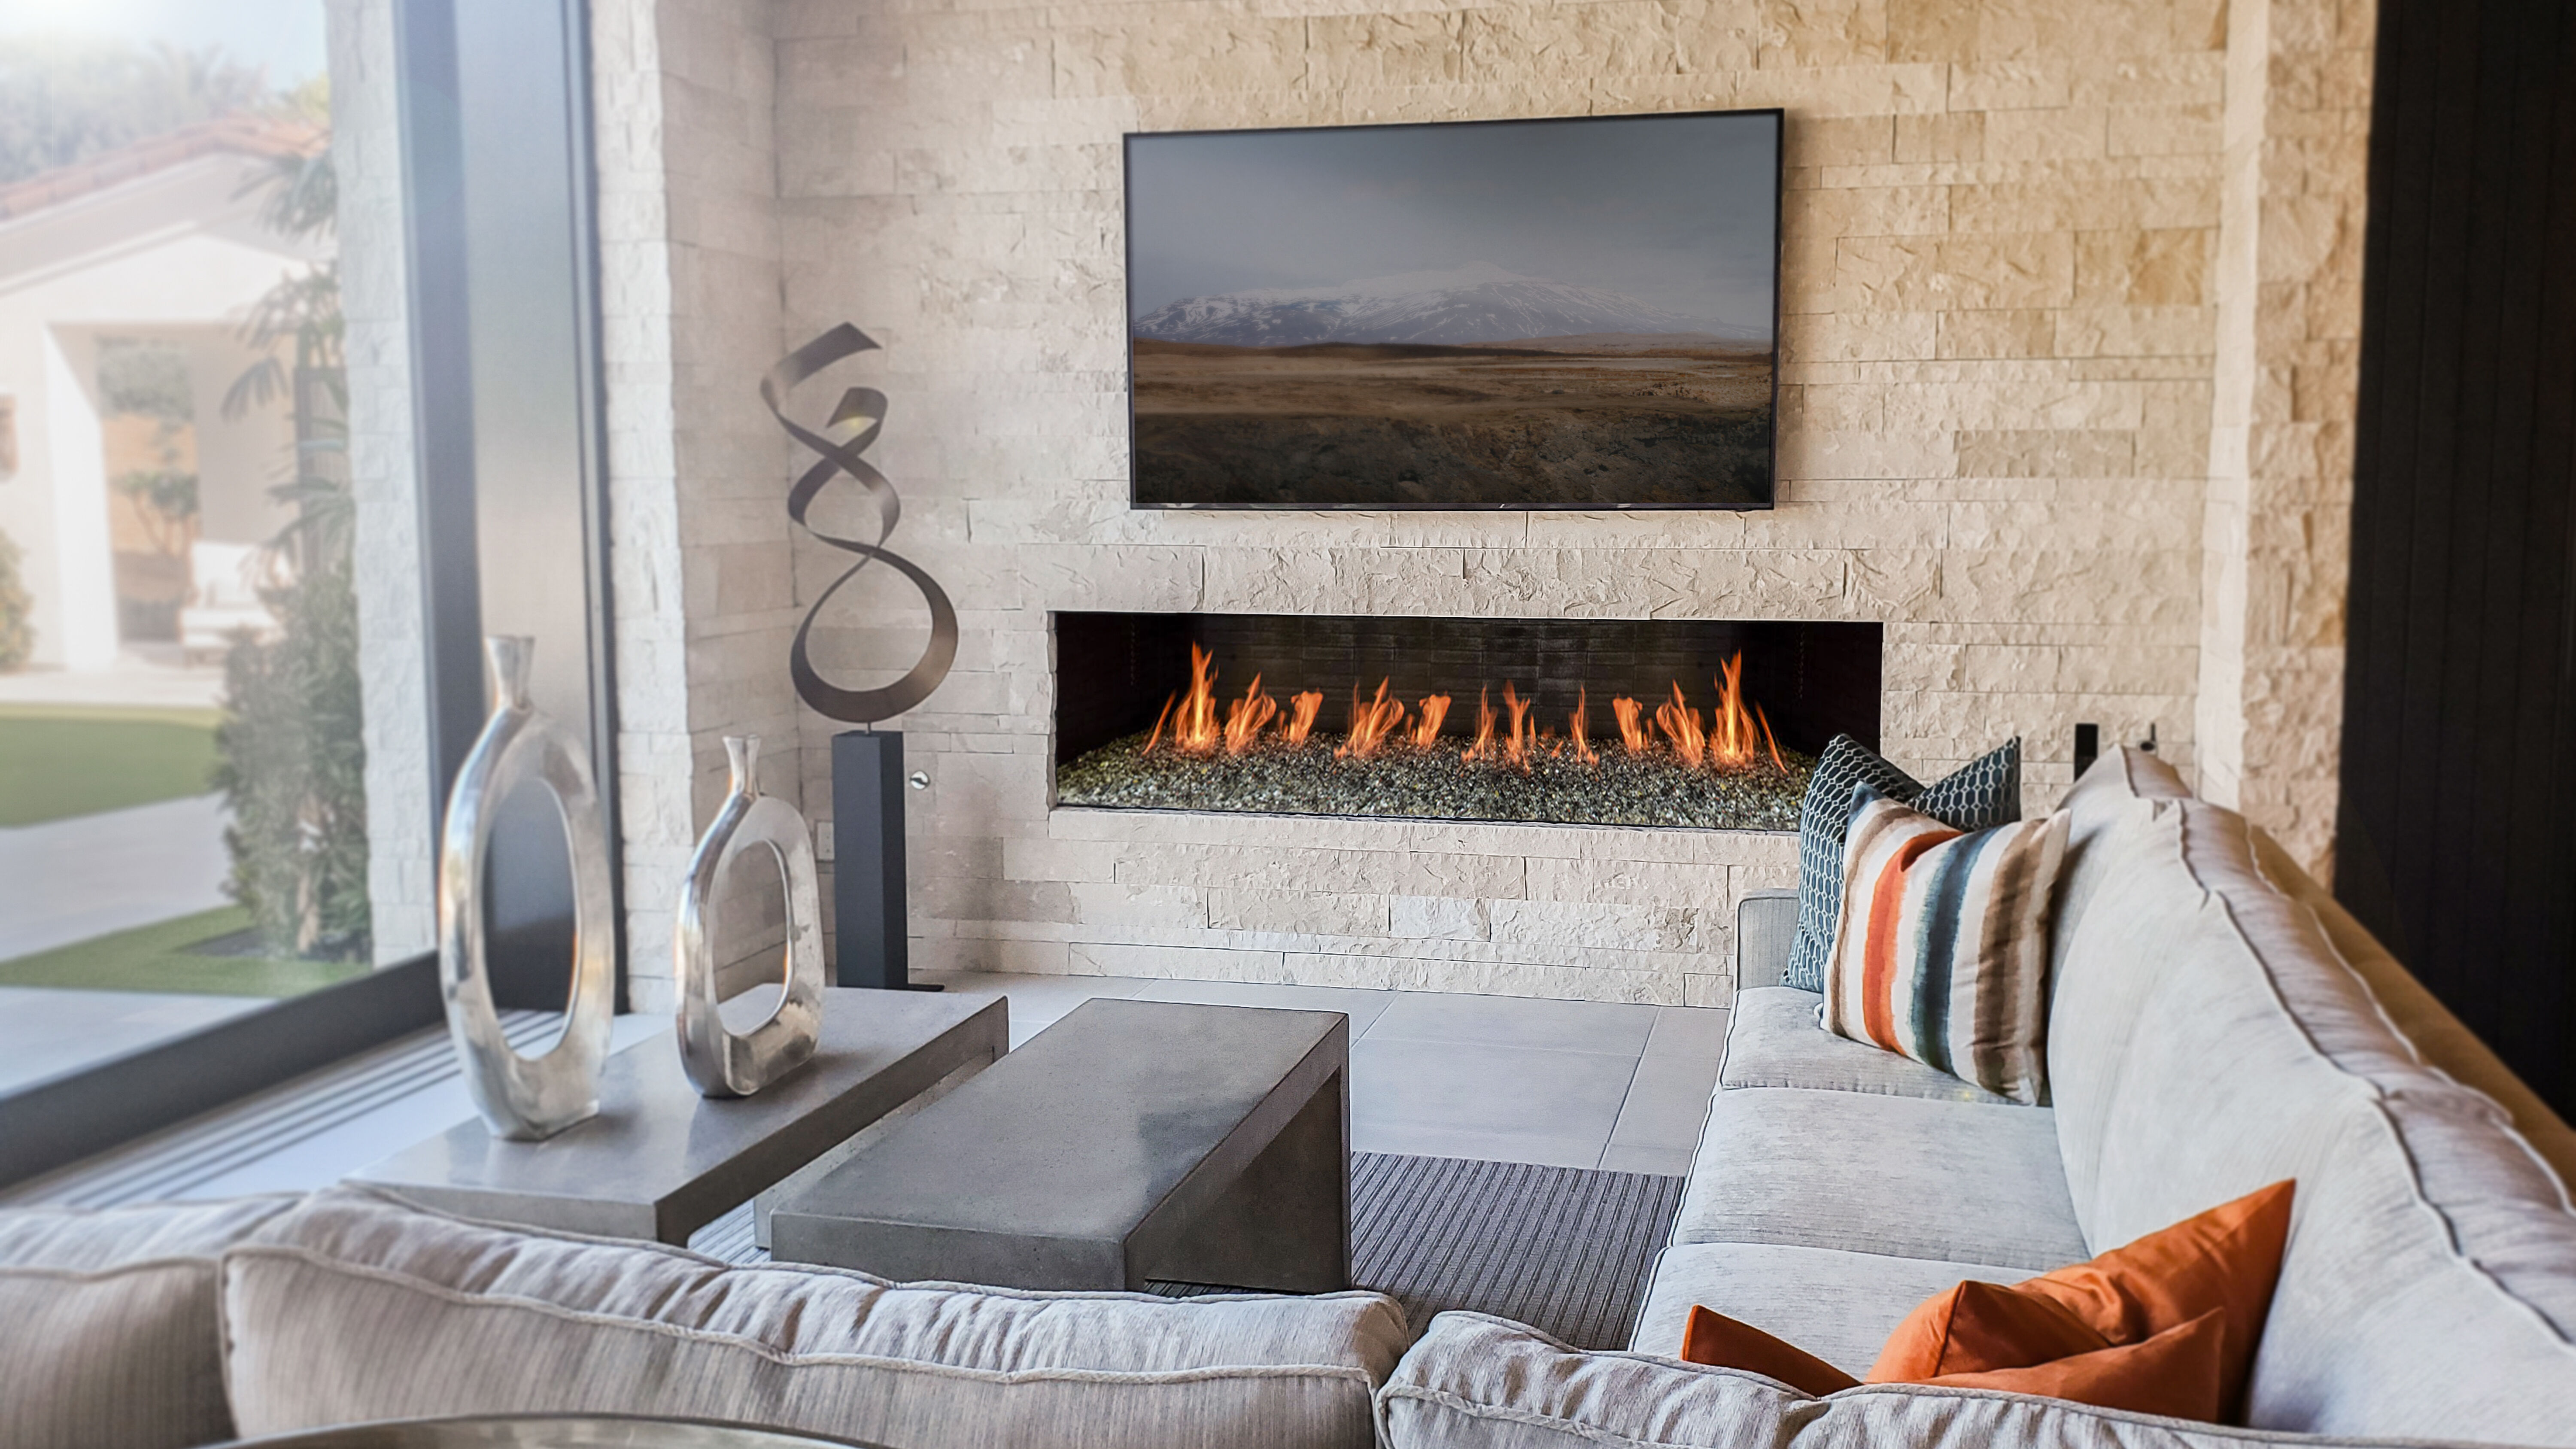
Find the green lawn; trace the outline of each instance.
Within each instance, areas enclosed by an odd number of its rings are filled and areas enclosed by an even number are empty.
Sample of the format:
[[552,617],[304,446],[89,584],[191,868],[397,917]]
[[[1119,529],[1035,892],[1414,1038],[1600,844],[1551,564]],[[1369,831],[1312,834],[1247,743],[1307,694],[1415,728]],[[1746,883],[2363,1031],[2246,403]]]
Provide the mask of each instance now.
[[216,715],[211,711],[127,709],[82,706],[0,705],[0,828],[23,826],[206,793],[215,759],[214,730]]
[[0,985],[266,997],[292,997],[363,973],[368,968],[360,963],[191,955],[187,948],[249,927],[249,912],[238,907],[226,907],[0,962]]

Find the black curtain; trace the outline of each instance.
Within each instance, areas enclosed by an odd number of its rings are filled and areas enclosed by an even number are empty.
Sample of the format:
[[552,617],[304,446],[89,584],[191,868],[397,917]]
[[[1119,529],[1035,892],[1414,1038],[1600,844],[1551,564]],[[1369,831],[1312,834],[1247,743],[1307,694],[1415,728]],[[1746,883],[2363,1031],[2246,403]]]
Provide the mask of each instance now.
[[2372,124],[2336,894],[2437,994],[2560,1112],[2576,1115],[2576,781],[2576,617],[2571,617],[2576,440],[2576,7],[2559,0],[2382,0]]

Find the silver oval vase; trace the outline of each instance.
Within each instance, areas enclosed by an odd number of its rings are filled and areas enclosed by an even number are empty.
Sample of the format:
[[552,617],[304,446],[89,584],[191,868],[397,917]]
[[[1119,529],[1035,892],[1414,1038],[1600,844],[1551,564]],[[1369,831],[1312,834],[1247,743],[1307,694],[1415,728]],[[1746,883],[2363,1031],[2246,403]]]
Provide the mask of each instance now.
[[[441,989],[448,1023],[475,1106],[494,1135],[516,1141],[542,1141],[599,1111],[598,1084],[608,1047],[615,1004],[613,902],[604,818],[586,753],[573,734],[534,708],[528,690],[533,643],[524,637],[493,636],[484,641],[493,695],[492,712],[466,759],[448,798],[439,851],[437,907]],[[566,1015],[560,1036],[548,1051],[533,1057],[521,1055],[505,1037],[492,995],[483,887],[495,820],[505,799],[522,784],[542,788],[556,806],[568,849],[575,921],[574,959]]]
[[[681,891],[674,936],[678,1041],[683,1069],[701,1094],[711,1097],[748,1097],[793,1071],[814,1055],[819,1039],[824,974],[817,873],[811,836],[802,814],[782,799],[761,793],[758,782],[758,736],[726,737],[732,788],[696,848]],[[746,1033],[727,1028],[719,1012],[719,970],[727,961],[720,923],[721,884],[734,859],[753,850],[765,850],[777,868],[785,903],[786,930],[781,997],[770,1016]]]

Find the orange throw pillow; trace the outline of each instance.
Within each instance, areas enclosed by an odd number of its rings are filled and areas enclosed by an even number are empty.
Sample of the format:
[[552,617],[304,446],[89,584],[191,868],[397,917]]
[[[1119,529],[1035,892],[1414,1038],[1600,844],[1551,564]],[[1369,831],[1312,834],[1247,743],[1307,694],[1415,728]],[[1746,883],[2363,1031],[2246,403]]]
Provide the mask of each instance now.
[[2283,1180],[2082,1263],[2013,1286],[2054,1299],[2116,1343],[2136,1343],[2189,1322],[2214,1308],[2224,1310],[2224,1342],[2221,1352],[2220,1411],[2230,1422],[2240,1418],[2246,1388],[2279,1274],[2291,1221],[2295,1183]]
[[1922,1303],[1894,1333],[1868,1376],[1870,1382],[1918,1382],[1939,1375],[2027,1368],[2064,1356],[2071,1326],[2099,1335],[2096,1347],[2136,1346],[2220,1311],[2219,1414],[2237,1418],[2286,1244],[2295,1184],[2284,1180],[2089,1260],[2009,1286],[1965,1284]]
[[2116,1342],[2052,1298],[1971,1279],[1928,1300],[1911,1312],[1892,1334],[1864,1381],[1875,1383],[1927,1382],[1943,1375],[2019,1369],[2114,1347]]
[[1918,1382],[2038,1395],[2111,1409],[2202,1421],[2215,1421],[2220,1410],[2221,1356],[2225,1340],[2225,1310],[2214,1308],[2187,1323],[2158,1333],[2141,1342],[2103,1348],[2025,1367],[1939,1375]]
[[1772,1335],[1695,1304],[1688,1316],[1680,1358],[1688,1362],[1757,1372],[1808,1394],[1820,1397],[1860,1383],[1832,1365]]

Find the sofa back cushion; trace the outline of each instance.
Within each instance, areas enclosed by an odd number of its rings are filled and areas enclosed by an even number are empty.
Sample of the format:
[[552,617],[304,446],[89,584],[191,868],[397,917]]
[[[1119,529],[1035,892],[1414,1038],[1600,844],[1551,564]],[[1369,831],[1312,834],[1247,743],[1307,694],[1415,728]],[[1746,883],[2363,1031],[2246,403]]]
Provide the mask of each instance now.
[[[1983,1449],[2290,1449],[2275,1436],[1983,1388],[1934,1385],[1862,1385],[1819,1398],[1748,1370],[1703,1366],[1647,1354],[1581,1352],[1506,1320],[1455,1312],[1439,1314],[1378,1396],[1382,1444],[1388,1449],[1855,1449],[1917,1445]],[[2456,1449],[2462,1436],[2453,1433],[2435,1441]],[[2374,1449],[2403,1449],[2399,1441],[2381,1440]]]
[[1371,1442],[1371,1394],[1401,1354],[1408,1334],[1400,1310],[1380,1295],[1244,1296],[1178,1301],[1133,1294],[1028,1292],[931,1284],[894,1285],[861,1273],[797,1266],[734,1267],[676,1248],[507,1229],[455,1219],[345,1187],[316,1195],[265,1239],[226,1257],[222,1298],[232,1402],[245,1434],[277,1433],[351,1421],[468,1413],[599,1412],[719,1419],[857,1438],[898,1449],[963,1443],[1128,1446],[1231,1444],[1282,1449],[1362,1449]]
[[2052,978],[2062,971],[2075,926],[2105,883],[2116,873],[2113,861],[2125,832],[2152,816],[2155,801],[2188,798],[2191,792],[2169,766],[2152,754],[2117,746],[2094,763],[2064,797],[2057,809],[2069,817],[2069,834],[2059,880],[2051,942],[2050,970]]
[[291,1207],[293,1197],[271,1197],[111,1209],[27,1208],[0,1211],[0,1449],[176,1449],[234,1437],[223,1388],[216,1295],[218,1255]]
[[1800,1419],[1814,1414],[1818,1399],[1751,1370],[1695,1364],[1656,1355],[1581,1351],[1509,1320],[1468,1312],[1437,1314],[1421,1340],[1406,1354],[1378,1396],[1380,1442],[1390,1449],[1626,1449],[1630,1446],[1773,1446],[1786,1444]]
[[2492,1101],[2424,1065],[2334,949],[2314,913],[2264,879],[2243,818],[2196,800],[2161,800],[2106,838],[2106,878],[2073,927],[2054,986],[2049,1057],[2060,1144],[2073,1205],[2089,1244],[2106,1249],[2282,1178],[2297,1180],[2295,1220],[2246,1404],[2250,1424],[2327,1433],[2465,1438],[2576,1446],[2576,1218],[2559,1183]]

